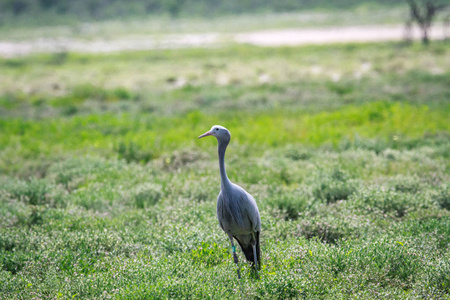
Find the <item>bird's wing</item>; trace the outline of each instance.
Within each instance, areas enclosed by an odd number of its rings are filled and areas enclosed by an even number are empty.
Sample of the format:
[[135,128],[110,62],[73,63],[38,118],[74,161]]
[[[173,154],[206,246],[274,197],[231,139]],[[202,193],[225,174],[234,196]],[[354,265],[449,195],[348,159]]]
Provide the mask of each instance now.
[[226,230],[224,227],[224,220],[226,212],[224,205],[224,201],[223,196],[221,191],[218,196],[217,203],[217,216],[220,227],[226,232]]
[[224,231],[230,231],[234,233],[242,232],[240,233],[248,232],[259,231],[261,227],[261,223],[258,208],[255,201],[252,196],[239,186],[234,185],[233,189],[225,191],[223,189],[218,196],[217,209],[217,215],[219,223]]
[[261,223],[259,211],[258,207],[255,200],[254,199],[249,193],[242,189],[244,191],[245,195],[245,199],[241,199],[244,204],[247,217],[251,223],[252,225],[252,229],[255,231],[260,231],[261,229]]

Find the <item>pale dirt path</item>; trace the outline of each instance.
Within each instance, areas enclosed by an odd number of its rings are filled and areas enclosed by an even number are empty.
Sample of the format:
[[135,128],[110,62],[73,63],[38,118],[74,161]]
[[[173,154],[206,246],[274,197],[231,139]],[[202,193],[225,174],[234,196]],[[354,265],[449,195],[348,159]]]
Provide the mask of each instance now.
[[[246,34],[235,34],[235,42],[248,43],[260,46],[289,46],[315,44],[342,43],[355,42],[374,42],[402,40],[405,36],[405,29],[403,25],[379,25],[375,26],[364,26],[338,27],[315,29],[294,29],[254,32]],[[430,35],[431,39],[443,39],[446,34],[443,26],[438,25],[433,27]],[[415,27],[411,33],[414,39],[420,39],[420,31]]]
[[[271,30],[243,33],[216,33],[182,34],[151,35],[143,36],[131,36],[123,38],[86,40],[69,38],[45,38],[23,41],[0,41],[0,56],[11,57],[25,55],[33,53],[60,52],[64,51],[86,53],[102,53],[132,50],[142,50],[199,47],[215,47],[230,43],[241,43],[262,46],[288,46],[316,44],[360,42],[369,42],[401,40],[405,33],[403,25],[374,25],[372,26],[334,27],[315,29],[295,29]],[[438,25],[433,28],[430,35],[432,39],[441,39],[448,35],[442,25]],[[416,28],[412,33],[415,39],[419,39],[419,33]]]

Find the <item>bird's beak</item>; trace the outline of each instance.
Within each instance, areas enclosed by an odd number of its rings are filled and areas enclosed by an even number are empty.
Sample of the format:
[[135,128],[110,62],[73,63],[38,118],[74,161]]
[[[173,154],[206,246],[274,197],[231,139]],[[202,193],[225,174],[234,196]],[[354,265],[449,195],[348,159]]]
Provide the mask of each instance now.
[[199,136],[198,139],[208,136],[212,135],[212,131],[209,131]]

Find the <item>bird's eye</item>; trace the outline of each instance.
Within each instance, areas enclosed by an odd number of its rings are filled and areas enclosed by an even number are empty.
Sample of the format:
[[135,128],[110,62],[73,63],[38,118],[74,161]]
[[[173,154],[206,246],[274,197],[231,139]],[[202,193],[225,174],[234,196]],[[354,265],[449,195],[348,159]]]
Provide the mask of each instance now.
[[218,129],[220,128],[216,128],[216,131],[220,130]]

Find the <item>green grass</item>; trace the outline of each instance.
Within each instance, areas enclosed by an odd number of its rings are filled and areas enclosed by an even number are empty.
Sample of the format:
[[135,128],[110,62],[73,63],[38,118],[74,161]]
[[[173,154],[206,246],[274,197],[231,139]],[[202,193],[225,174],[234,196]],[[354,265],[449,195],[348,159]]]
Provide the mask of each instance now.
[[[106,55],[42,55],[0,60],[0,299],[55,298],[93,299],[214,298],[251,298],[365,299],[382,298],[407,299],[447,299],[450,294],[450,250],[449,177],[450,127],[448,43],[436,43],[426,48],[416,45],[378,44],[275,48],[238,47],[141,52]],[[215,123],[229,127],[233,136],[226,157],[228,176],[254,195],[262,215],[262,268],[259,281],[252,278],[248,265],[241,263],[242,281],[238,281],[227,238],[216,222],[215,201],[220,188],[215,139],[196,139]]]

